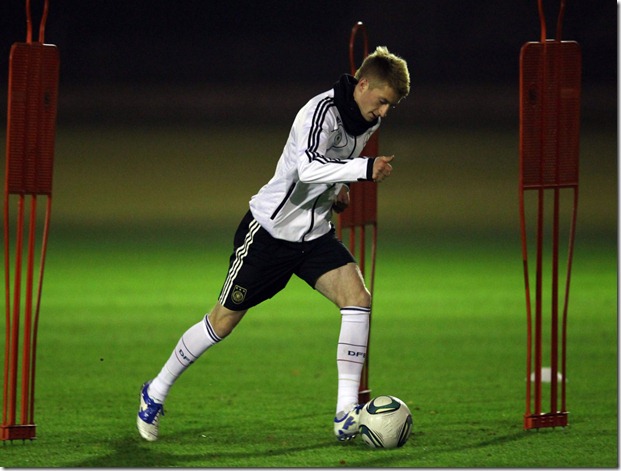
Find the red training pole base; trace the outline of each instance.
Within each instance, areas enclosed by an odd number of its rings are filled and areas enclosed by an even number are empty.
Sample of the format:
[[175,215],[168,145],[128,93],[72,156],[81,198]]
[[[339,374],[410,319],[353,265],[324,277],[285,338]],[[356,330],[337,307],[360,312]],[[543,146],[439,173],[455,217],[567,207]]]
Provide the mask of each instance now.
[[36,438],[36,425],[34,424],[22,425],[19,424],[15,425],[0,425],[0,440],[25,440],[27,439],[32,440]]
[[524,420],[524,429],[528,430],[549,427],[566,427],[568,424],[568,412],[555,412],[557,413],[549,412],[551,413],[525,415]]

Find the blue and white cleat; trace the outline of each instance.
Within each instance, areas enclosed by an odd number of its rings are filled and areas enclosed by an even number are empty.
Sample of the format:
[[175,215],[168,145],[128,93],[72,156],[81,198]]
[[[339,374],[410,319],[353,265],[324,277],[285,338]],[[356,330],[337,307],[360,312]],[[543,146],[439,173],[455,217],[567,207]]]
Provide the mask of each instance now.
[[163,404],[157,403],[149,397],[148,392],[147,393],[150,381],[143,384],[140,393],[140,405],[137,417],[137,427],[140,434],[146,441],[155,441],[158,439],[159,421],[160,415],[164,416]]
[[334,420],[334,433],[338,441],[345,441],[353,439],[358,434],[359,426],[359,418],[363,405],[353,405],[349,412],[342,411],[337,414]]

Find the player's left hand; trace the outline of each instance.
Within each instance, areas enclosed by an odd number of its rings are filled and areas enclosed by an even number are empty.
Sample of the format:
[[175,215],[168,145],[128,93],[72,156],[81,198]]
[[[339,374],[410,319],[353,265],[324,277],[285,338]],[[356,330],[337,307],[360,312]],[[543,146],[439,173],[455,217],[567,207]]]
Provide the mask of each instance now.
[[344,184],[336,197],[336,198],[333,204],[333,209],[336,213],[340,213],[344,211],[348,207],[350,202],[349,191],[348,187]]
[[373,168],[373,173],[372,177],[374,182],[378,183],[389,177],[392,171],[392,165],[389,163],[394,159],[394,155],[390,156],[380,156],[375,158]]

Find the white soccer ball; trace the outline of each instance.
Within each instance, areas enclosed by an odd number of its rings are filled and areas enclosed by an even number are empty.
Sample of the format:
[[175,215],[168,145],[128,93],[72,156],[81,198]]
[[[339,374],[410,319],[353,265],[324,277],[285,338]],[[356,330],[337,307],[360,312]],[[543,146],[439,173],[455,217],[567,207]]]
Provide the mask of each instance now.
[[412,429],[412,415],[407,405],[399,399],[393,396],[383,395],[374,398],[364,405],[360,413],[359,422],[359,433],[365,443],[372,448],[395,448],[403,446],[410,437]]

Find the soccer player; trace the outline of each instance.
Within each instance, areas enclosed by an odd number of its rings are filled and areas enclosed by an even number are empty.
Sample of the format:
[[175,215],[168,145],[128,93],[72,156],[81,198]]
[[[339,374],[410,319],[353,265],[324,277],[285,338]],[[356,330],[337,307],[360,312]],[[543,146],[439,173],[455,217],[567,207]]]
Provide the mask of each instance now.
[[348,183],[359,181],[381,182],[391,175],[393,156],[359,157],[362,149],[387,115],[409,92],[410,81],[407,63],[384,47],[378,47],[364,61],[353,77],[345,73],[331,89],[312,98],[298,112],[272,178],[250,199],[249,210],[240,222],[234,237],[234,250],[230,257],[229,269],[217,302],[211,311],[182,335],[172,353],[157,376],[141,387],[137,425],[140,435],[148,441],[157,441],[160,417],[164,415],[163,404],[173,384],[186,369],[206,351],[228,336],[250,308],[270,298],[283,289],[294,273],[340,308],[341,324],[337,350],[338,387],[334,430],[337,440],[348,440],[356,436],[361,405],[357,404],[361,373],[367,349],[371,297],[354,257],[337,238],[331,221],[332,213],[343,211],[349,204]]

